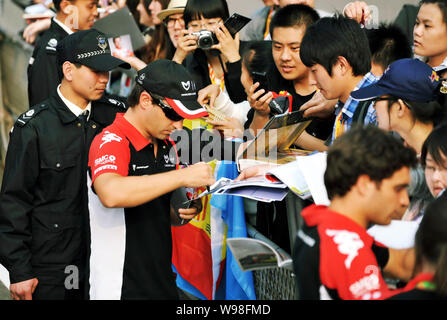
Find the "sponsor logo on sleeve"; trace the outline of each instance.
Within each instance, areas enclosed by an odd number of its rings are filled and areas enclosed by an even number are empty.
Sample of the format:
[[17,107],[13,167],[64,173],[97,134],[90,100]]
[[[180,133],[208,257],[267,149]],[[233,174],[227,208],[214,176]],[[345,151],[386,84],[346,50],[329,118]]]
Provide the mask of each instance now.
[[115,163],[116,157],[113,155],[109,155],[107,154],[95,160],[95,166],[97,166],[109,163]]
[[101,171],[108,169],[109,170],[113,170],[117,171],[118,169],[116,165],[104,165],[98,168],[94,171],[94,175],[95,175]]
[[112,142],[112,141],[121,142],[122,138],[114,133],[108,132],[110,131],[105,131],[104,134],[101,139],[102,143],[100,145],[100,149],[105,144]]

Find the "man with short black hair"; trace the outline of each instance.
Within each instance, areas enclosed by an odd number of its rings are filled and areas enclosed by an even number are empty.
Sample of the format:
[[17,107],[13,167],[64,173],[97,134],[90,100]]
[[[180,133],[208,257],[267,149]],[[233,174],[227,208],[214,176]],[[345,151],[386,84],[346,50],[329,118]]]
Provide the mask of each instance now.
[[51,300],[82,299],[86,259],[86,239],[85,220],[87,216],[87,156],[90,143],[95,135],[104,127],[112,122],[117,112],[125,110],[118,101],[102,98],[109,76],[109,71],[119,66],[130,68],[128,64],[112,56],[105,35],[92,29],[87,31],[79,31],[64,38],[57,46],[57,60],[64,76],[61,83],[49,98],[18,117],[11,134],[7,153],[0,197],[0,262],[9,271],[11,297],[16,300],[41,299]]
[[417,164],[416,153],[391,135],[372,125],[366,127],[356,126],[336,140],[329,149],[324,180],[328,196],[331,201],[330,206],[312,205],[302,211],[304,225],[298,232],[293,253],[293,260],[300,298],[305,300],[314,299],[374,300],[386,298],[402,291],[389,289],[381,273],[407,281],[411,278],[414,264],[414,249],[401,250],[389,249],[377,242],[367,233],[367,229],[371,224],[386,225],[390,224],[392,219],[400,218],[409,204],[407,189],[410,179],[409,170]]
[[[280,9],[273,18],[270,27],[270,32],[272,36],[272,53],[274,64],[268,74],[270,87],[268,88],[271,92],[265,94],[256,85],[252,86],[248,94],[248,100],[251,106],[254,110],[249,112],[249,120],[253,117],[251,129],[260,129],[265,125],[272,115],[269,105],[273,98],[273,93],[285,92],[292,97],[292,111],[298,110],[302,104],[312,98],[316,91],[316,86],[309,83],[309,68],[305,66],[301,60],[299,52],[303,37],[309,27],[319,19],[318,13],[312,8],[306,5],[298,4],[293,4]],[[316,119],[305,129],[309,134],[324,141],[330,134],[332,122]]]
[[[371,54],[367,37],[357,22],[351,19],[339,16],[332,18],[323,18],[308,28],[301,45],[300,55],[304,64],[311,69],[311,83],[317,86],[321,93],[327,100],[338,99],[335,109],[336,118],[333,126],[332,135],[330,139],[331,143],[349,129],[354,122],[355,114],[359,102],[354,100],[350,96],[351,92],[374,83],[379,79],[371,73]],[[371,104],[364,106],[367,110],[365,117],[359,122],[367,123],[376,123],[375,111]]]
[[[112,300],[119,299],[178,299],[175,278],[171,268],[172,248],[171,224],[180,226],[186,223],[201,211],[199,198],[195,207],[178,210],[178,216],[170,206],[174,190],[184,187],[198,187],[211,185],[214,181],[211,167],[203,162],[178,170],[179,159],[175,144],[169,137],[174,130],[181,129],[183,119],[195,119],[207,115],[206,111],[197,101],[197,90],[191,76],[183,66],[172,61],[163,59],[153,62],[138,72],[136,79],[136,85],[129,97],[129,108],[125,114],[118,114],[114,122],[95,138],[90,148],[89,159],[92,187],[89,191],[91,243],[89,286],[90,284],[90,299]],[[113,243],[113,250],[109,249]]]
[[49,97],[60,83],[63,76],[57,69],[57,60],[56,48],[59,42],[68,35],[78,30],[86,30],[91,28],[98,15],[97,8],[97,4],[98,0],[52,0],[56,11],[56,15],[51,21],[50,28],[44,32],[38,41],[29,62],[28,69],[28,90],[29,108],[31,108]]
[[[264,7],[257,10],[251,16],[252,20],[248,25],[241,30],[241,40],[248,41],[267,40],[271,40],[271,32],[269,28],[272,18],[276,13],[276,11],[289,5],[298,4],[306,5],[315,9],[320,17],[329,17],[333,14],[315,7],[315,0],[273,0],[271,1],[263,1],[265,5]],[[355,1],[347,4],[343,10],[343,14],[359,22],[368,21],[371,17],[371,13],[366,2],[362,1]]]

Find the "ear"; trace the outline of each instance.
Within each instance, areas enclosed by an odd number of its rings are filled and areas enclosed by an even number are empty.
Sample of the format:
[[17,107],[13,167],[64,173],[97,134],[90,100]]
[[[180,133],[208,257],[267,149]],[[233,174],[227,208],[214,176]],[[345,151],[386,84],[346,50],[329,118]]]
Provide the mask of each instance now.
[[140,94],[139,101],[139,103],[140,107],[146,110],[147,109],[151,107],[152,107],[152,98],[148,92],[144,91]]
[[333,67],[333,73],[335,73],[339,75],[344,76],[349,73],[352,73],[352,68],[351,66],[345,57],[341,56],[340,55],[337,59],[337,60]]
[[73,5],[70,1],[66,0],[62,0],[60,4],[60,8],[61,12],[65,14],[65,15],[69,15],[72,11],[71,6]]
[[368,175],[364,174],[359,176],[355,185],[354,186],[358,194],[363,198],[367,198],[367,197],[372,194],[370,193],[376,189],[376,183],[373,181],[371,179]]
[[66,80],[71,82],[73,79],[73,71],[75,67],[73,64],[68,61],[65,61],[62,66],[63,75]]
[[397,115],[399,118],[403,118],[410,110],[409,109],[401,99],[398,99],[397,104],[394,105],[397,106],[393,108],[397,108]]

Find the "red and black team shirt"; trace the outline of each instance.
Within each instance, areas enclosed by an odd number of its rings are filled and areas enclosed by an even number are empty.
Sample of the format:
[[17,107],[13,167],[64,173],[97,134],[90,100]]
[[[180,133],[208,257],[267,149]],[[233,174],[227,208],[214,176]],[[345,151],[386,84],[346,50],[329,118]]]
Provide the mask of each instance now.
[[358,300],[371,300],[384,299],[402,291],[399,290],[390,290],[381,274],[381,269],[387,264],[389,256],[388,249],[373,239],[366,230],[351,219],[329,209],[325,206],[312,205],[301,211],[305,224],[298,232],[293,254],[294,267],[297,278],[300,299],[312,300],[329,299]]
[[[131,208],[104,208],[93,190],[89,187],[90,235],[91,233],[89,287],[90,299],[178,299],[174,275],[171,270],[171,259],[172,253],[170,213],[170,193],[139,206]],[[177,157],[174,144],[167,140],[157,140],[157,156],[154,155],[154,145],[124,118],[123,114],[118,114],[113,124],[103,130],[94,140],[90,148],[89,163],[92,181],[103,173],[114,173],[124,176],[138,176],[155,174],[175,170],[177,166]]]

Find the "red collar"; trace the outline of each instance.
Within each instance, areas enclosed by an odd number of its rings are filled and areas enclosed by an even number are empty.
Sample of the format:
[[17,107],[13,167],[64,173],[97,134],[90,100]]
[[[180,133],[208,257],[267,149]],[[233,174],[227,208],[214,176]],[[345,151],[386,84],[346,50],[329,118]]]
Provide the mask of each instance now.
[[132,144],[135,147],[136,151],[140,151],[152,142],[152,140],[145,137],[124,117],[124,113],[117,113],[116,117],[114,122],[119,128],[126,136]]

